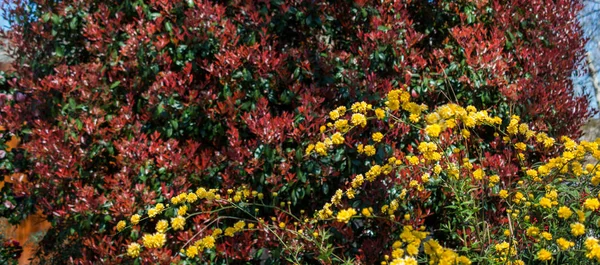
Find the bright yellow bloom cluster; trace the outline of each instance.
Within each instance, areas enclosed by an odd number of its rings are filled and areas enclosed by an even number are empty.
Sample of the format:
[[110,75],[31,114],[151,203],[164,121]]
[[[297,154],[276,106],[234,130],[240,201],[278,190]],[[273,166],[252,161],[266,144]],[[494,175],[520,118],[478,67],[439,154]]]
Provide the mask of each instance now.
[[466,265],[470,265],[471,263],[470,259],[465,256],[459,256],[457,253],[450,249],[442,247],[436,240],[431,239],[424,243],[424,252],[428,255],[429,259],[429,264],[449,264]]
[[552,253],[549,251],[545,249],[541,249],[541,250],[537,252],[536,256],[536,260],[537,259],[541,261],[547,261],[552,259]]
[[141,247],[139,244],[134,242],[135,243],[131,243],[127,248],[127,254],[128,256],[133,258],[138,257],[140,253]]
[[157,203],[155,206],[155,207],[149,209],[148,212],[149,217],[152,218],[159,214],[165,209],[164,204],[160,203]]
[[569,208],[565,206],[561,206],[558,210],[558,212],[557,212],[559,217],[566,220],[567,219],[571,217],[573,213]]
[[122,231],[126,226],[126,222],[123,220],[122,220],[118,222],[116,228],[118,232]]
[[174,230],[183,230],[186,222],[185,218],[181,216],[177,216],[177,217],[171,219],[171,226],[172,226]]
[[571,230],[571,234],[576,237],[581,236],[585,234],[585,226],[581,223],[577,222],[570,225]]
[[156,231],[159,233],[165,233],[169,226],[167,220],[161,220],[157,222],[156,227]]
[[575,243],[567,240],[561,237],[556,240],[557,245],[559,246],[560,250],[568,250],[570,248],[575,246]]
[[236,233],[243,230],[244,229],[246,225],[245,221],[241,220],[241,221],[236,222],[233,227],[229,227],[225,229],[225,231],[224,235],[229,237],[233,237],[235,233]]
[[599,240],[595,238],[591,237],[589,237],[585,240],[584,245],[586,249],[586,256],[588,259],[592,259],[598,261],[596,262],[600,262],[600,247]]
[[163,233],[156,233],[152,234],[147,234],[142,237],[143,245],[147,248],[151,249],[152,248],[160,248],[164,246],[166,242],[166,235]]
[[350,209],[347,209],[339,211],[336,217],[336,220],[339,222],[344,223],[348,223],[351,218],[355,215],[357,214],[356,210],[352,208],[348,208]]
[[133,225],[137,225],[139,222],[141,218],[141,216],[137,214],[135,214],[131,216],[130,221],[132,224]]
[[592,211],[596,211],[599,207],[600,209],[600,201],[596,198],[589,198],[585,200],[584,205],[585,208]]

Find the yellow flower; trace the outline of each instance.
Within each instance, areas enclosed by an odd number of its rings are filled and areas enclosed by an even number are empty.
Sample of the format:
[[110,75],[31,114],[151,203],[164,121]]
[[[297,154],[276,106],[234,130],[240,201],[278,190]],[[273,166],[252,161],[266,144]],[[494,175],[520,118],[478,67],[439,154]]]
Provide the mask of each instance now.
[[361,102],[357,102],[352,105],[351,108],[352,111],[358,113],[366,113],[367,111],[372,109],[372,105],[367,103],[363,101]]
[[579,210],[576,211],[578,212],[576,212],[578,216],[579,222],[584,222],[586,217],[585,218],[585,213],[583,211]]
[[155,208],[151,208],[148,210],[148,214],[150,218],[152,218],[156,216],[160,211],[159,211]]
[[380,132],[376,132],[372,134],[372,138],[374,142],[379,142],[383,139],[384,135]]
[[236,231],[236,229],[232,227],[227,227],[225,230],[224,235],[229,237],[233,237]]
[[520,192],[516,192],[514,196],[513,201],[517,204],[518,204],[522,201],[525,200],[524,195]]
[[478,180],[482,180],[485,174],[483,170],[482,169],[478,169],[474,171],[473,174],[474,179]]
[[376,151],[376,150],[373,145],[368,145],[364,146],[364,151],[365,155],[370,156],[371,156],[375,155]]
[[246,225],[245,221],[241,220],[242,221],[239,221],[234,224],[234,229],[237,231],[235,232],[240,231],[246,226]]
[[362,215],[366,217],[368,217],[372,216],[372,209],[370,208],[363,208],[361,212]]
[[216,239],[211,235],[208,236],[202,239],[203,245],[207,248],[214,248],[215,246]]
[[379,108],[375,109],[375,111],[376,116],[379,120],[383,120],[385,118],[385,114],[386,115],[384,110],[380,108]]
[[526,231],[526,235],[529,236],[534,237],[538,235],[540,231],[540,229],[534,226],[529,227]]
[[584,207],[589,210],[595,211],[596,210],[600,207],[600,202],[598,199],[594,198],[587,198],[584,203]]
[[348,223],[351,218],[358,213],[353,208],[349,208],[349,209],[339,211],[336,217],[337,221],[340,222],[344,223]]
[[143,245],[147,248],[159,248],[164,246],[166,242],[166,235],[163,233],[156,233],[152,234],[147,234],[142,237]]
[[361,127],[365,127],[367,123],[367,121],[364,115],[360,113],[354,113],[351,117],[351,123],[356,126],[360,125]]
[[525,151],[527,147],[525,143],[519,142],[515,144],[515,148],[518,150]]
[[332,121],[333,119],[334,121],[338,119],[340,117],[340,113],[336,110],[331,110],[333,111],[330,111],[329,115]]
[[156,227],[156,231],[160,233],[165,233],[168,228],[168,222],[165,220],[161,220],[157,222]]
[[350,199],[356,198],[355,197],[355,191],[352,189],[348,189],[346,192],[347,197]]
[[322,142],[317,142],[315,145],[315,150],[318,154],[323,156],[327,155],[327,149],[326,145]]
[[181,216],[177,216],[177,217],[171,219],[171,226],[172,226],[174,230],[183,230],[183,229],[185,225],[185,218]]
[[279,224],[279,228],[283,229],[287,226],[286,225],[284,222],[280,222]]
[[551,208],[552,206],[552,201],[549,199],[545,197],[544,197],[540,199],[539,204],[541,206],[544,208]]
[[558,210],[558,216],[561,218],[566,220],[566,219],[570,218],[570,217],[573,213],[569,208],[565,206],[561,206]]
[[186,214],[188,209],[189,208],[185,205],[182,205],[182,206],[178,208],[177,213],[177,214],[182,216]]
[[341,133],[337,132],[336,133],[332,135],[331,139],[333,144],[338,145],[343,144],[345,139],[344,138]]
[[502,199],[506,199],[508,196],[508,191],[503,189],[501,190],[500,190],[498,194]]
[[126,222],[123,220],[122,220],[118,222],[116,228],[118,232],[122,231],[126,226]]
[[141,249],[141,246],[137,243],[134,242],[129,245],[127,249],[127,254],[128,256],[133,258],[138,257]]
[[433,138],[437,138],[441,132],[442,130],[441,126],[438,124],[434,124],[426,126],[425,131],[428,136]]
[[419,158],[415,156],[407,156],[406,158],[411,165],[418,165],[419,163]]
[[549,251],[545,249],[542,249],[537,253],[536,258],[541,261],[547,261],[552,259],[552,253]]
[[496,252],[501,253],[502,253],[510,247],[510,244],[508,242],[504,241],[503,242],[495,245],[494,247]]
[[419,246],[418,244],[414,244],[415,242],[412,243],[407,245],[406,249],[406,253],[411,256],[416,256],[418,254],[419,250],[418,248]]
[[308,155],[310,155],[314,149],[315,147],[315,145],[313,144],[309,144],[305,150],[305,154]]
[[334,124],[335,128],[341,132],[345,132],[349,131],[350,127],[348,124],[348,121],[345,119],[338,119]]
[[562,251],[566,250],[576,245],[574,244],[576,243],[567,240],[561,237],[562,238],[560,238],[556,240],[557,244]]
[[187,257],[192,258],[196,257],[198,255],[199,251],[198,247],[194,245],[193,245],[189,247],[188,247],[185,253]]
[[577,222],[570,225],[572,235],[577,237],[585,234],[585,226],[581,223]]
[[141,217],[139,216],[141,215],[135,214],[131,216],[130,220],[133,226],[134,225],[135,225],[139,223]]
[[542,232],[541,235],[544,239],[548,240],[552,240],[552,234],[548,232]]

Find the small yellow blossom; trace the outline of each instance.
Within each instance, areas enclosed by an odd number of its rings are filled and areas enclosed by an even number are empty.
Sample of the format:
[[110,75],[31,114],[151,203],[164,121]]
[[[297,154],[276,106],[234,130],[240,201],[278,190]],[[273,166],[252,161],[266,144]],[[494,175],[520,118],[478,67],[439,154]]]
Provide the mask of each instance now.
[[508,191],[503,189],[501,190],[500,190],[498,194],[502,199],[506,199],[508,196]]
[[186,256],[190,258],[193,258],[197,256],[199,252],[199,250],[197,246],[193,245],[191,246],[189,246],[185,252]]
[[122,220],[118,222],[116,228],[118,232],[122,231],[126,226],[126,222],[123,220]]
[[375,147],[372,145],[368,145],[364,146],[364,151],[365,155],[370,156],[371,156],[375,155],[376,151]]
[[442,130],[441,126],[438,124],[434,124],[426,126],[425,131],[425,132],[429,137],[436,138],[438,137]]
[[541,261],[547,261],[552,259],[552,253],[549,251],[545,249],[541,249],[541,250],[537,252],[536,259],[540,260]]
[[353,216],[357,214],[356,210],[352,209],[354,208],[350,208],[348,209],[339,211],[336,217],[336,218],[338,222],[347,223]]
[[482,169],[478,169],[473,172],[473,178],[477,180],[482,180],[485,175],[484,171]]
[[127,255],[130,257],[134,258],[139,256],[141,248],[140,244],[134,242],[129,245],[128,244],[127,251]]
[[156,233],[152,234],[147,234],[142,237],[143,245],[147,248],[160,248],[164,246],[166,242],[166,235],[163,233]]
[[383,139],[384,135],[380,132],[376,132],[372,134],[372,140],[375,142],[379,142]]
[[156,227],[156,231],[160,233],[165,233],[168,228],[168,224],[167,220],[161,220],[157,222]]
[[380,108],[379,108],[375,109],[375,111],[376,116],[379,120],[383,120],[385,118],[385,114],[386,115],[384,110]]
[[572,235],[577,237],[585,234],[585,226],[581,223],[577,222],[570,225]]
[[566,219],[570,218],[573,213],[569,208],[565,206],[561,206],[558,210],[558,212],[557,212],[559,217],[566,220]]
[[564,250],[568,250],[570,248],[575,246],[575,243],[567,240],[561,237],[562,238],[557,239],[556,242],[560,249],[564,251]]
[[600,206],[600,202],[598,199],[594,198],[589,198],[585,200],[584,205],[585,208],[592,211],[596,211]]
[[332,135],[331,140],[333,144],[338,145],[343,144],[345,139],[344,138],[341,133],[337,132]]
[[364,115],[360,113],[354,113],[351,117],[351,123],[356,126],[366,127],[367,121]]
[[137,225],[139,223],[141,216],[137,214],[135,214],[131,216],[130,220],[132,224],[133,225]]
[[177,217],[171,219],[171,226],[172,226],[174,230],[183,230],[183,229],[185,225],[185,218],[181,216],[177,216]]

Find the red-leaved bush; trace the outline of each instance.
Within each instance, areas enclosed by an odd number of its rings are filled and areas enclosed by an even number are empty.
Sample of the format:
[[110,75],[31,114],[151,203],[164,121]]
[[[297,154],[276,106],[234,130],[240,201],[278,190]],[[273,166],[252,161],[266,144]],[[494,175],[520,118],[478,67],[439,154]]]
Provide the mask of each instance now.
[[[1,34],[10,40],[10,53],[14,60],[14,73],[2,75],[0,91],[0,125],[4,126],[0,148],[15,134],[23,143],[1,158],[0,170],[3,174],[24,173],[26,179],[4,185],[0,213],[15,223],[39,209],[53,225],[40,243],[39,260],[55,263],[97,264],[125,262],[123,245],[131,239],[114,236],[116,222],[158,202],[167,202],[175,195],[201,186],[225,191],[243,186],[265,194],[264,203],[291,202],[293,213],[314,213],[341,186],[345,176],[365,171],[366,166],[357,162],[356,154],[342,151],[318,161],[305,158],[304,151],[310,142],[321,137],[320,129],[332,107],[362,100],[370,102],[385,96],[392,89],[408,87],[414,101],[432,107],[449,102],[475,106],[507,119],[516,113],[533,128],[552,136],[578,136],[580,126],[588,116],[586,99],[574,96],[569,78],[582,52],[581,31],[573,19],[580,6],[574,1],[511,0],[507,1],[316,1],[294,0],[251,1],[152,1],[36,0],[4,4],[12,27]],[[355,233],[340,226],[341,239],[331,239],[344,253],[366,264],[379,263],[386,240]],[[258,260],[254,246],[272,248],[270,243],[248,237],[218,243],[216,258],[227,260]],[[519,168],[499,146],[485,145],[491,167],[497,167],[504,182]],[[146,259],[141,263],[170,261],[178,249],[155,251],[156,260]],[[416,209],[413,215],[424,223],[433,209]],[[392,131],[397,137],[416,138],[400,126]],[[380,229],[403,229],[390,222],[382,222]],[[267,219],[274,212],[260,212]]]

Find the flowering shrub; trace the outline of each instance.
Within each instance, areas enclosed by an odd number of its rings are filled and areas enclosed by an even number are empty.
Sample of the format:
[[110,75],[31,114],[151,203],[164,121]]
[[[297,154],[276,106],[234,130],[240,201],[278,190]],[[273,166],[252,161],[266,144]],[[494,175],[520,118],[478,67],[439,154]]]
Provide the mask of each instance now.
[[[164,248],[172,250],[174,257],[196,262],[200,260],[213,263],[220,255],[235,258],[240,242],[254,242],[246,248],[260,256],[283,258],[295,264],[313,263],[317,260],[323,263],[365,263],[366,253],[376,253],[384,264],[413,264],[427,260],[431,264],[530,264],[536,261],[551,261],[557,264],[572,264],[600,261],[600,243],[596,232],[600,225],[600,188],[600,172],[595,161],[600,159],[600,139],[595,142],[577,142],[565,136],[557,140],[542,132],[533,131],[514,114],[508,121],[491,115],[485,110],[451,104],[442,105],[430,111],[426,106],[411,102],[409,93],[404,90],[392,90],[383,101],[374,106],[365,102],[354,103],[349,110],[342,105],[329,113],[330,122],[323,130],[323,140],[308,146],[305,154],[312,159],[330,156],[338,149],[353,149],[368,169],[362,174],[345,175],[339,180],[342,184],[327,204],[313,214],[290,207],[289,203],[264,204],[264,195],[244,186],[222,192],[202,188],[173,196],[168,204],[158,203],[147,210],[117,224],[116,231],[136,235],[126,248],[128,257],[150,259],[158,257]],[[465,150],[484,143],[481,132],[494,133],[493,143],[498,148],[512,151],[510,156],[495,158],[477,148],[471,151]],[[370,238],[378,238],[380,249],[374,251],[364,244],[353,245],[346,242],[365,242]],[[502,175],[503,167],[513,160],[519,165],[508,179]],[[394,139],[388,144],[383,142],[384,137]],[[545,159],[531,159],[532,154]],[[265,220],[265,212],[273,216]],[[403,135],[417,135],[414,139]]]
[[[6,9],[13,28],[1,34],[12,41],[15,73],[2,78],[0,97],[0,146],[6,153],[0,163],[0,172],[15,178],[1,190],[0,214],[15,223],[39,209],[53,225],[40,244],[39,259],[54,263],[119,263],[125,260],[154,263],[192,257],[219,264],[235,260],[261,260],[275,263],[287,257],[294,262],[380,262],[383,255],[411,243],[411,254],[415,248],[477,259],[458,247],[463,245],[484,251],[471,237],[486,235],[486,224],[465,224],[480,214],[503,210],[500,197],[490,197],[490,186],[468,197],[469,183],[460,181],[461,194],[442,189],[426,189],[421,179],[438,180],[427,168],[412,168],[430,160],[451,146],[418,145],[425,137],[451,138],[459,153],[443,155],[457,159],[476,157],[479,161],[451,161],[433,169],[460,175],[466,162],[482,166],[476,178],[489,176],[508,187],[519,184],[521,163],[545,161],[559,151],[549,139],[578,135],[578,128],[588,115],[586,99],[573,97],[569,77],[581,50],[579,26],[571,21],[579,6],[565,1],[509,1],[505,4],[493,1],[225,1],[16,1]],[[448,102],[478,107],[505,124],[513,114],[538,132],[547,150],[523,153],[522,161],[513,159],[518,153],[487,127],[457,132],[434,122],[422,132],[411,125],[437,119],[424,109],[459,109]],[[397,108],[410,103],[396,122],[381,100],[393,89],[403,88]],[[448,207],[439,202],[453,201],[455,194],[465,195],[459,200],[486,198],[485,213],[464,210],[471,205],[461,203]],[[399,172],[407,183],[376,182],[381,175]],[[413,236],[393,247],[394,236],[405,231]],[[414,201],[405,205],[393,200],[406,190],[404,197]],[[504,224],[503,216],[491,215],[490,224]],[[184,193],[186,210],[172,199]],[[481,120],[466,120],[463,127],[480,126]],[[18,148],[7,148],[12,139],[22,139]],[[349,189],[360,173],[364,184]],[[365,103],[352,108],[353,101],[374,103],[374,111]],[[401,224],[389,217],[404,218],[400,211],[410,214]],[[530,143],[525,140],[518,148],[528,150]],[[381,206],[395,213],[382,216]],[[359,223],[355,217],[372,214]],[[332,112],[331,105],[346,106]],[[392,156],[403,163],[387,162]],[[475,140],[457,143],[462,137]],[[302,234],[293,228],[304,226]],[[323,207],[334,196],[338,199]]]

